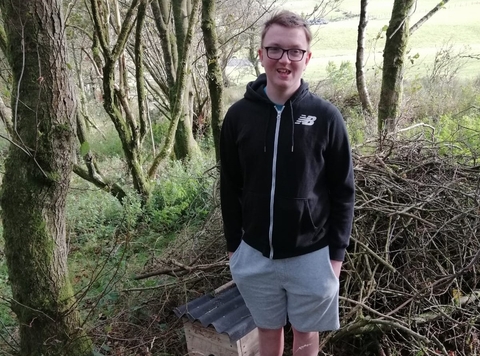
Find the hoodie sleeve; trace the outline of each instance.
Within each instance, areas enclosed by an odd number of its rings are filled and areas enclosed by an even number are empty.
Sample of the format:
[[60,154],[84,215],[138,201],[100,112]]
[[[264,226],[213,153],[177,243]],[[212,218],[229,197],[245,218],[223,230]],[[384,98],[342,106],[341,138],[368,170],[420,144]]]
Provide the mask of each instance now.
[[349,143],[348,136],[344,121],[340,113],[337,109],[329,129],[329,140],[326,157],[326,169],[331,206],[329,222],[329,232],[330,240],[329,244],[330,258],[333,260],[343,261],[345,256],[345,251],[349,244],[350,236],[352,227],[354,210],[354,197],[355,193],[353,169],[350,144]]
[[241,203],[243,182],[237,144],[237,137],[235,125],[235,118],[229,110],[226,115],[222,127],[220,141],[220,156],[221,160],[220,164],[221,168],[220,175],[220,188],[221,206],[227,249],[230,252],[234,252],[240,244],[243,232],[242,229],[242,207]]

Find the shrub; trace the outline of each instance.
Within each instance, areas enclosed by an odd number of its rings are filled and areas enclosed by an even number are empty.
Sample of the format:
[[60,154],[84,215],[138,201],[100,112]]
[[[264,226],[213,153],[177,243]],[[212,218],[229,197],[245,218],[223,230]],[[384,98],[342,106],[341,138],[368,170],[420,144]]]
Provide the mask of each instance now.
[[215,165],[212,160],[198,158],[185,164],[180,161],[172,161],[170,165],[158,179],[152,191],[152,196],[146,208],[146,214],[150,227],[158,231],[172,231],[180,229],[187,222],[200,223],[210,210],[212,202],[212,188],[216,173],[215,169],[210,168]]
[[437,123],[437,138],[443,145],[443,153],[455,156],[456,157],[464,157],[473,164],[477,164],[480,153],[480,113],[476,115],[471,115],[455,116],[445,115],[441,116]]
[[327,78],[324,82],[322,88],[322,95],[339,107],[342,106],[341,102],[347,98],[351,98],[356,93],[355,80],[355,71],[353,65],[350,61],[343,61],[338,67],[334,62],[330,61],[328,64],[326,69],[327,73]]

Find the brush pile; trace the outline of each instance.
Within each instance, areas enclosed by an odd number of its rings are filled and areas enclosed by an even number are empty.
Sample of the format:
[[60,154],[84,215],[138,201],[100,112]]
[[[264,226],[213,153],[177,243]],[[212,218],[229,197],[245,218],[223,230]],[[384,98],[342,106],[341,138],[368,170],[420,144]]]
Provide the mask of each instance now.
[[471,164],[463,164],[464,158],[445,155],[441,146],[420,141],[396,142],[384,146],[384,150],[370,155],[355,155],[356,198],[355,221],[351,244],[344,269],[341,291],[342,329],[326,336],[324,340],[332,347],[348,348],[342,355],[477,355],[480,350],[480,270],[480,169]]
[[[467,160],[444,153],[441,145],[419,141],[398,141],[384,142],[383,150],[362,148],[362,154],[354,154],[356,189],[355,219],[351,242],[341,276],[341,330],[322,334],[322,355],[350,356],[425,355],[461,356],[480,355],[480,169],[470,156]],[[161,354],[182,355],[187,353],[182,333],[182,323],[172,313],[173,308],[215,289],[230,279],[224,245],[220,213],[217,207],[201,229],[178,238],[167,254],[151,263],[139,279],[155,279],[156,289],[137,290],[146,298],[142,344],[144,353],[137,343],[139,354]],[[132,343],[129,350],[134,350],[136,346]],[[144,345],[151,345],[147,353]]]

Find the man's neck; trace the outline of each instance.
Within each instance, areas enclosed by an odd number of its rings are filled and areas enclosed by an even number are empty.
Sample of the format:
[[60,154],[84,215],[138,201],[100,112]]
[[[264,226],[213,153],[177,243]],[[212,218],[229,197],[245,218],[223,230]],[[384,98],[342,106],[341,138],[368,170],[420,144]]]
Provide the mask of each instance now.
[[276,104],[284,105],[289,98],[293,95],[298,88],[298,86],[295,90],[283,91],[276,91],[271,88],[272,87],[267,85],[265,90],[266,94],[271,101]]

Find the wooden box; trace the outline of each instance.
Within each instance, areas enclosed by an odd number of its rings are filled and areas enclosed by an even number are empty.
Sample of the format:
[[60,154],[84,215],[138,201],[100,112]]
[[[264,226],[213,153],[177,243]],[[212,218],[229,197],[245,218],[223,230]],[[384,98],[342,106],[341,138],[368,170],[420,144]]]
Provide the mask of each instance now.
[[259,356],[258,335],[258,329],[256,328],[232,344],[228,335],[219,333],[212,327],[204,327],[199,323],[193,322],[185,322],[184,328],[189,356]]

